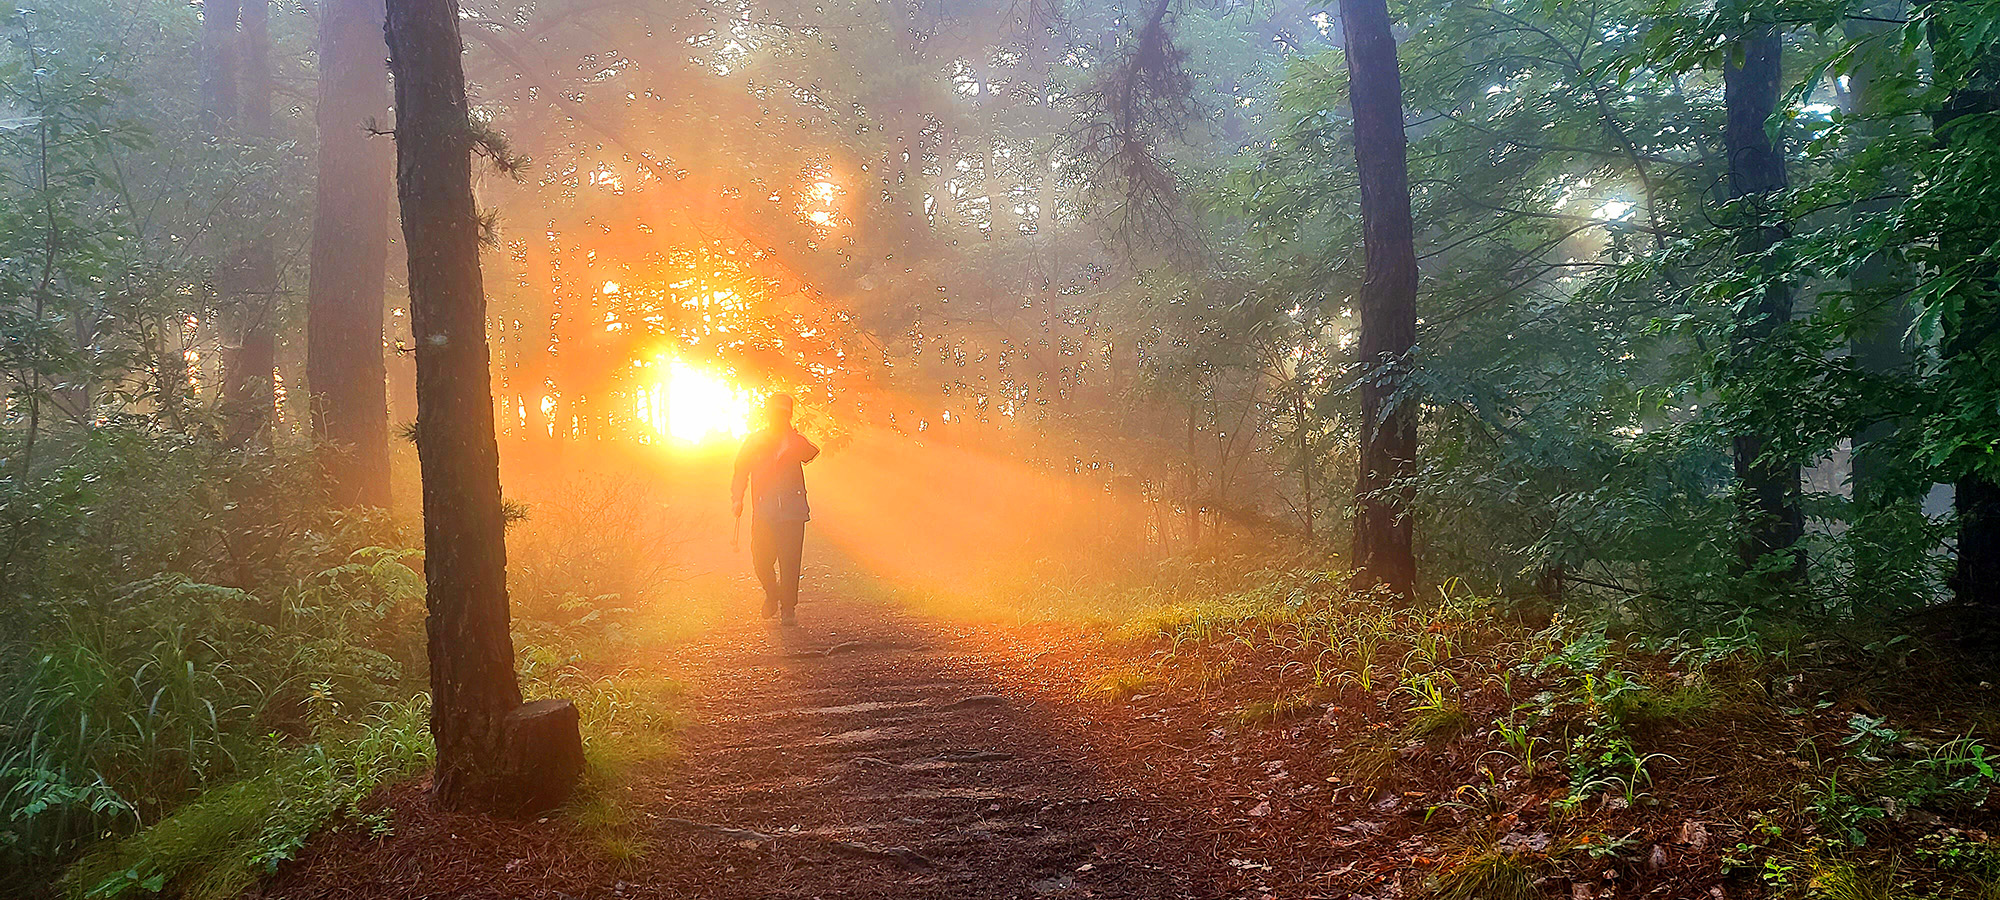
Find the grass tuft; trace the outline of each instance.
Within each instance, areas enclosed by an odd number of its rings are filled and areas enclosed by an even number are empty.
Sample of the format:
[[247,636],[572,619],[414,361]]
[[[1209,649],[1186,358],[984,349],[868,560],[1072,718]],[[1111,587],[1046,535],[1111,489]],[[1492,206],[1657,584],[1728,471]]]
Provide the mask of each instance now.
[[1254,701],[1237,710],[1234,717],[1240,727],[1269,726],[1311,717],[1319,713],[1321,706],[1309,697],[1302,695],[1292,695],[1269,700]]
[[1626,695],[1607,705],[1607,710],[1616,720],[1638,726],[1654,726],[1665,725],[1698,726],[1712,720],[1725,704],[1724,694],[1708,681],[1691,680],[1664,690],[1649,688]]
[[1116,702],[1126,700],[1136,695],[1150,691],[1158,686],[1152,677],[1136,667],[1122,669],[1104,674],[1089,685],[1084,692],[1086,697]]
[[638,835],[620,833],[602,835],[597,839],[598,847],[604,856],[613,866],[621,871],[629,871],[645,858],[648,848],[646,842]]
[[1411,739],[1421,739],[1434,747],[1448,743],[1471,731],[1471,717],[1463,707],[1455,703],[1449,703],[1435,707],[1417,710],[1402,732]]
[[586,761],[584,776],[565,808],[566,816],[592,837],[609,862],[622,867],[636,862],[647,850],[630,799],[631,772],[640,765],[673,757],[677,749],[673,738],[679,726],[677,711],[683,686],[671,678],[628,671],[594,679],[580,669],[575,661],[546,648],[531,648],[524,656],[528,662],[523,692],[529,697],[564,697],[576,704],[580,714]]
[[1344,767],[1349,779],[1355,784],[1365,786],[1370,794],[1393,772],[1398,756],[1397,748],[1385,735],[1365,742],[1350,749]]
[[1808,886],[1808,896],[1814,900],[1904,900],[1913,896],[1909,893],[1897,891],[1892,866],[1865,867],[1849,862],[1833,862],[1815,871]]
[[1520,854],[1505,852],[1492,847],[1470,853],[1454,861],[1434,878],[1431,896],[1437,900],[1535,900],[1541,895],[1535,888],[1531,861]]

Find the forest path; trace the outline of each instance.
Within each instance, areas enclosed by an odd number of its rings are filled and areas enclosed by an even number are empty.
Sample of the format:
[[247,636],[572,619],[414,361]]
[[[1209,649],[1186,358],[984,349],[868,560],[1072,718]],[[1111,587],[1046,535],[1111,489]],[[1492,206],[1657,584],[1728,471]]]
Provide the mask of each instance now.
[[885,604],[822,592],[801,603],[801,627],[785,628],[757,618],[724,625],[673,655],[693,680],[681,758],[634,788],[658,851],[613,887],[618,897],[783,898],[1169,898],[1227,896],[1225,869],[1181,812],[1097,765],[1097,757],[1118,751],[1098,744],[1073,699],[1074,683],[1059,645],[1037,646],[1006,630],[951,626],[923,620]]
[[1133,900],[1229,900],[1318,895],[1264,885],[1321,870],[1268,864],[1300,853],[1296,833],[1300,821],[1246,811],[1271,790],[1247,787],[1249,778],[1276,778],[1263,760],[1279,746],[1305,752],[1295,739],[1243,752],[1209,730],[1218,711],[1206,703],[1108,703],[1079,697],[1082,686],[1128,663],[1071,627],[957,624],[913,615],[846,578],[829,577],[802,599],[797,629],[758,619],[749,579],[730,591],[723,620],[700,635],[636,658],[596,661],[603,666],[671,675],[685,683],[675,755],[639,765],[610,787],[617,821],[593,823],[589,809],[525,821],[436,810],[422,781],[406,782],[376,795],[389,832],[347,828],[323,834],[257,892],[266,900],[525,900],[788,900],[1129,898]]

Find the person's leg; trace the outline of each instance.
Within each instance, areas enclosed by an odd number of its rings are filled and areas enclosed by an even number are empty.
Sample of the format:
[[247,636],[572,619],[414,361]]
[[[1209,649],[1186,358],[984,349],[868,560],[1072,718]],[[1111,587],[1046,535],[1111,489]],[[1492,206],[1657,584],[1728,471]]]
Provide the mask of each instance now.
[[774,542],[778,545],[776,554],[777,576],[782,614],[787,621],[793,621],[800,587],[804,521],[773,523]]
[[779,612],[781,584],[777,571],[781,557],[781,542],[773,532],[772,526],[753,517],[751,529],[750,554],[753,569],[764,591],[763,615],[768,619]]

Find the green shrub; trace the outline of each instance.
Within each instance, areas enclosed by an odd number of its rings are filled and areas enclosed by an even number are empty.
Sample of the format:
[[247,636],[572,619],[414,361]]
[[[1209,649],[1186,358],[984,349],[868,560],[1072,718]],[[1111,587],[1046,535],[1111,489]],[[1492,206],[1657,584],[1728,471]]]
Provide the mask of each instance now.
[[210,780],[234,773],[240,760],[255,749],[256,720],[263,688],[254,678],[255,664],[235,661],[223,648],[248,649],[266,643],[267,630],[232,614],[245,601],[240,592],[173,579],[156,579],[134,586],[110,604],[111,615],[79,622],[67,638],[46,648],[14,682],[16,688],[0,707],[13,726],[0,750],[0,817],[12,852],[30,857],[58,856],[97,834],[127,826],[176,803]]
[[341,710],[364,709],[401,691],[406,674],[422,675],[421,581],[405,563],[407,552],[369,548],[285,591],[274,604],[244,591],[167,575],[140,580],[72,613],[65,629],[5,677],[0,719],[11,724],[0,735],[0,858],[22,868],[47,870],[89,843],[153,822],[213,785],[257,770],[289,741],[310,740],[322,726],[344,724]]
[[381,833],[387,828],[386,816],[362,812],[360,805],[380,784],[427,769],[433,761],[426,697],[388,707],[371,720],[338,736],[285,754],[262,774],[212,789],[141,832],[86,855],[64,878],[71,895],[84,898],[118,898],[170,890],[192,900],[224,900],[237,896],[298,851],[309,838],[331,824],[353,824]]

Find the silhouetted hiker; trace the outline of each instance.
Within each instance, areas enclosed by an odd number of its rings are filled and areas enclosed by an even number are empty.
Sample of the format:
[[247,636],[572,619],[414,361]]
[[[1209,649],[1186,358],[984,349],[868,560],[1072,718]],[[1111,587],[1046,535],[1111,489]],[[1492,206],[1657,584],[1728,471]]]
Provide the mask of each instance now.
[[819,449],[792,427],[793,397],[782,393],[773,395],[766,401],[766,428],[747,437],[736,458],[732,486],[733,513],[739,518],[743,515],[746,486],[751,496],[751,559],[765,594],[764,617],[782,614],[783,625],[796,624],[795,610],[799,589],[804,526],[810,517],[802,465],[818,456]]

